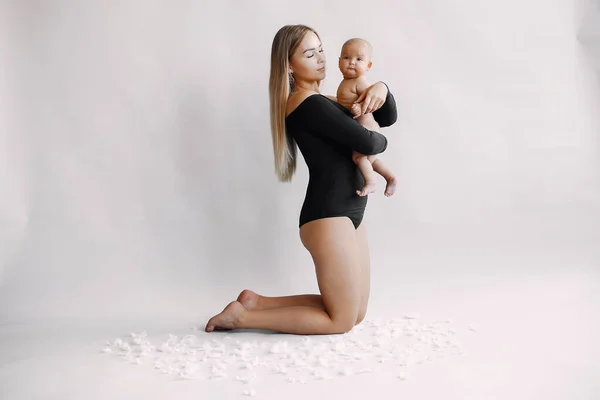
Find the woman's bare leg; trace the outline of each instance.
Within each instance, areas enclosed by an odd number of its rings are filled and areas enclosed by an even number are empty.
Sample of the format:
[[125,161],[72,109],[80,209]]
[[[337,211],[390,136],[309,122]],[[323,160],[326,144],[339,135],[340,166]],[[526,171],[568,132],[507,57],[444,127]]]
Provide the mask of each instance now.
[[324,310],[308,306],[286,306],[262,310],[254,309],[248,310],[238,301],[231,302],[223,312],[210,319],[206,327],[207,333],[217,329],[262,329],[294,334],[335,334],[349,331],[356,323],[360,306],[360,265],[357,247],[357,237],[354,227],[347,217],[337,217],[317,220],[303,225],[300,231],[301,240],[314,260],[318,283]]
[[370,252],[368,242],[366,226],[364,222],[356,229],[360,266],[360,304],[358,316],[356,323],[357,325],[362,322],[366,314],[370,295]]
[[[245,288],[239,295],[237,299],[246,309],[251,310],[255,309],[259,310],[283,307],[291,307],[300,306],[313,307],[324,311],[324,306],[320,294],[309,294],[275,297],[263,296]],[[358,317],[356,323],[359,324],[364,319],[368,307],[368,303],[370,295],[370,253],[366,228],[364,221],[356,231],[358,243],[360,266],[360,272],[361,298]]]
[[306,306],[324,310],[323,302],[320,294],[308,294],[274,297],[262,296],[248,289],[244,289],[238,296],[237,300],[249,310],[259,310],[284,307]]

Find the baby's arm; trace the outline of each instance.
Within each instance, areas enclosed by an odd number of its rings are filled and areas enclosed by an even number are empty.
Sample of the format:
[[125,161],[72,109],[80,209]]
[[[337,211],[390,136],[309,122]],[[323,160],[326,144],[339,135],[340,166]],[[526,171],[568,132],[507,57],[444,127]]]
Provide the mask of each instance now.
[[358,96],[359,96],[366,90],[371,86],[369,82],[365,76],[364,75],[357,78],[356,79],[356,91]]

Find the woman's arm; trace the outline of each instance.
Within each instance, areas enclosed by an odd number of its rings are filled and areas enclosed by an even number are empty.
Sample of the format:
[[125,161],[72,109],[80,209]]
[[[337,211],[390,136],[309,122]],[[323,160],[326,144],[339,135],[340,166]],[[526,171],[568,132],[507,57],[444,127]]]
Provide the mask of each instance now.
[[395,100],[388,87],[384,82],[377,82],[371,86],[361,94],[355,103],[361,103],[362,112],[363,114],[372,112],[375,119],[381,127],[385,127],[390,126],[396,122],[397,118],[397,109]]
[[337,107],[328,99],[324,95],[310,95],[303,101],[300,115],[295,115],[294,118],[302,118],[302,124],[312,132],[344,145],[352,150],[365,155],[373,155],[383,152],[387,147],[387,140],[385,136],[377,132],[366,129],[355,120],[349,116]]
[[397,108],[396,104],[395,99],[391,92],[384,82],[378,82],[386,86],[387,90],[386,98],[384,103],[380,108],[373,111],[373,115],[375,119],[381,127],[388,127],[394,124],[397,120]]

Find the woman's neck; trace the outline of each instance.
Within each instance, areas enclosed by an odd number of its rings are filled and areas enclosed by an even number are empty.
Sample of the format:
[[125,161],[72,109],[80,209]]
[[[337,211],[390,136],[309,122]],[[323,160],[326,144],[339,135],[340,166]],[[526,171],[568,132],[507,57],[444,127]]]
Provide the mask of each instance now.
[[307,91],[320,93],[320,89],[319,84],[316,80],[312,82],[297,82],[295,83],[293,92],[303,91]]

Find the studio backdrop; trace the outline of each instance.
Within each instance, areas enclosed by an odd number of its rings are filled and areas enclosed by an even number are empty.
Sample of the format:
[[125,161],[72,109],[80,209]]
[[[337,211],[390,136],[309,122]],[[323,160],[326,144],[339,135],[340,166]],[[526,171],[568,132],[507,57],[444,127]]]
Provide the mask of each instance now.
[[460,291],[474,275],[490,282],[517,272],[542,277],[565,270],[590,282],[598,278],[600,88],[598,82],[597,32],[589,19],[598,3],[566,1],[377,1],[372,3],[340,1],[168,1],[10,1],[2,7],[0,114],[0,314],[2,322],[56,318],[188,318],[201,323],[247,287],[269,296],[317,292],[313,263],[298,237],[298,218],[309,176],[302,157],[292,183],[279,183],[275,175],[269,121],[268,85],[272,37],[282,25],[301,23],[314,27],[321,36],[328,62],[322,92],[333,95],[342,76],[336,64],[342,43],[353,36],[368,39],[373,46],[373,65],[367,79],[388,83],[398,105],[398,123],[382,130],[390,144],[381,156],[399,176],[399,186],[393,198],[383,197],[384,180],[379,180],[379,191],[369,197],[365,220],[372,253],[372,310],[404,310],[430,304],[444,304],[445,290]]

